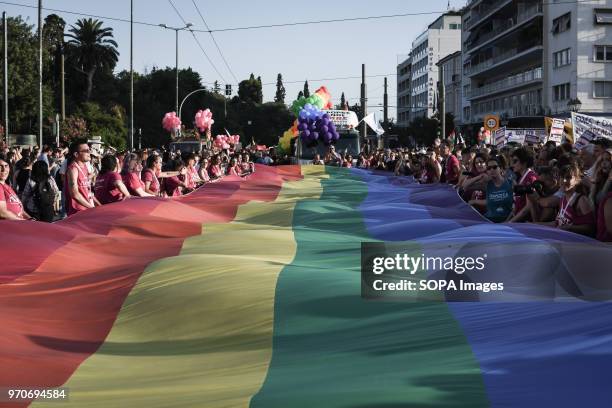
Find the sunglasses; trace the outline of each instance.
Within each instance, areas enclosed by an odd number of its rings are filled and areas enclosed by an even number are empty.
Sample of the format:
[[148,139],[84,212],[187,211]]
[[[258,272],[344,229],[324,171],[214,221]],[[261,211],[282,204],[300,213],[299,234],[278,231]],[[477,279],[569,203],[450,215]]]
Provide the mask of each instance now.
[[487,166],[487,170],[496,170],[500,167],[496,165],[493,166]]
[[87,150],[80,150],[79,153],[89,153],[92,151],[89,149],[85,149]]

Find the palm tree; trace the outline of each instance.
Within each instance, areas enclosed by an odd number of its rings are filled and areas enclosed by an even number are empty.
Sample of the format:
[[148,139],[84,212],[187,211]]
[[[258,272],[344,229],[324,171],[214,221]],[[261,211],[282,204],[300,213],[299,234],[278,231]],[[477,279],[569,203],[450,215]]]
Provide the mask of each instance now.
[[69,33],[65,36],[71,39],[67,43],[68,51],[73,60],[74,68],[79,72],[85,75],[87,80],[87,86],[85,92],[85,98],[88,102],[92,93],[94,75],[98,69],[108,69],[112,70],[115,66],[118,60],[119,53],[117,49],[118,45],[113,38],[113,29],[109,27],[102,28],[103,21],[91,19],[79,19],[75,25],[70,27]]

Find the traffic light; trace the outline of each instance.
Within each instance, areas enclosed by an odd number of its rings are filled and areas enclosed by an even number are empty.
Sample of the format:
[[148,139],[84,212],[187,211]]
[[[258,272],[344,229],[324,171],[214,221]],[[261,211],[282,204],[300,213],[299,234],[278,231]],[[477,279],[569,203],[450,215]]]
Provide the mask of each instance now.
[[231,96],[232,94],[232,85],[230,84],[226,84],[225,89],[225,95],[227,96]]

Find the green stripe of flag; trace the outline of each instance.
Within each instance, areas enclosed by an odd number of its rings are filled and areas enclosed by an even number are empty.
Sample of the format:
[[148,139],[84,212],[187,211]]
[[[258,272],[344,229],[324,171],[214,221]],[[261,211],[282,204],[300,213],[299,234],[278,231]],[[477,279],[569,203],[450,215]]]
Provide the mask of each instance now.
[[419,303],[366,301],[360,297],[360,242],[370,240],[358,207],[367,196],[367,185],[346,169],[328,168],[330,179],[323,181],[323,193],[320,199],[300,201],[296,207],[293,220],[297,249],[295,260],[281,271],[276,290],[272,362],[262,389],[251,400],[251,408],[348,407],[473,407],[488,406],[479,367],[461,329],[444,303]]

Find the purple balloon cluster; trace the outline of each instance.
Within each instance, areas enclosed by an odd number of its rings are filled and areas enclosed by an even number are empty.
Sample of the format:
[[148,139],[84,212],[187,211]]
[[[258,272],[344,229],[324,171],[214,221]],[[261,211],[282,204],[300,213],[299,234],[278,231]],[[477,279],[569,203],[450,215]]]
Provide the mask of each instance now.
[[300,112],[298,116],[298,129],[300,132],[300,138],[310,145],[315,145],[321,140],[326,145],[330,145],[339,139],[339,134],[336,129],[328,114],[322,111],[312,104],[306,104]]

